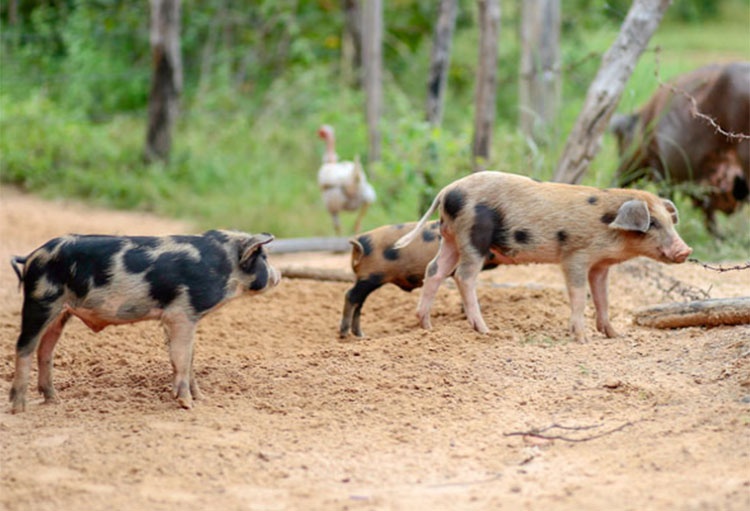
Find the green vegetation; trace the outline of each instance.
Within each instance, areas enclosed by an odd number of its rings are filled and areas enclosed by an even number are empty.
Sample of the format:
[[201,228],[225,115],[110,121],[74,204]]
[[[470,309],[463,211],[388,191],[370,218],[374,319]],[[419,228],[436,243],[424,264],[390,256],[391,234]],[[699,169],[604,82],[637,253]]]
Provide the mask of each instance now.
[[[145,165],[143,160],[150,68],[147,3],[110,0],[40,3],[20,0],[20,22],[9,26],[7,12],[1,12],[0,137],[0,180],[45,196],[75,197],[107,207],[145,210],[191,220],[200,228],[221,227],[274,232],[278,237],[332,235],[331,223],[314,182],[324,146],[314,133],[319,124],[328,123],[337,129],[337,153],[347,160],[358,154],[367,162],[363,93],[346,79],[340,54],[343,21],[338,2],[321,0],[310,2],[260,1],[236,12],[221,11],[225,2],[183,0],[183,51],[185,78],[180,121],[176,127],[170,164]],[[424,121],[424,94],[436,2],[386,1],[385,96],[382,161],[367,167],[380,198],[366,216],[363,228],[418,218],[419,170],[429,168],[441,186],[470,171],[470,148],[473,125],[473,86],[477,33],[474,1],[463,0],[455,36],[443,128],[434,131]],[[517,130],[518,3],[503,0],[497,115],[490,168],[549,178],[599,63],[599,55],[611,45],[630,2],[563,2],[563,107],[559,129],[549,144],[538,148],[526,142]],[[727,0],[709,3],[716,8],[703,10],[706,2],[682,0],[659,30],[650,48],[658,47],[658,72],[662,80],[715,60],[750,59],[749,0]],[[683,219],[680,230],[702,260],[747,259],[749,208],[730,218],[720,217],[720,227],[730,235],[725,242],[716,242],[705,232],[701,215],[683,198],[677,198]],[[619,111],[630,111],[645,101],[656,88],[657,52],[645,52],[623,96]],[[617,161],[613,138],[607,135],[584,183],[609,186]],[[352,214],[342,218],[346,229],[354,222]]]

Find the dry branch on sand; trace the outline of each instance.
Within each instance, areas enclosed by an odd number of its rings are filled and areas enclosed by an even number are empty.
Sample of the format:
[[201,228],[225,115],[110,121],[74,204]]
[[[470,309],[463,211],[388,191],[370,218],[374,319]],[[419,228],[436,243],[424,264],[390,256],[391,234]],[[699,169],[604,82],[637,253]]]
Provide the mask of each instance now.
[[634,321],[637,325],[659,328],[674,328],[694,326],[710,326],[727,325],[750,324],[750,297],[702,300],[685,303],[670,303],[647,307],[636,310],[634,314]]

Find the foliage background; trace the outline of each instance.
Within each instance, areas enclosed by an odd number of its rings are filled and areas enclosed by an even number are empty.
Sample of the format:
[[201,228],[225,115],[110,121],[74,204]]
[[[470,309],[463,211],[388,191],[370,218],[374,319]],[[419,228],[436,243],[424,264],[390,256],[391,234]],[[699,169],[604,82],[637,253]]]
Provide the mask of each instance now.
[[[223,0],[182,0],[182,44],[185,86],[170,163],[147,165],[142,161],[150,74],[149,3],[120,0],[18,0],[18,19],[10,24],[7,1],[0,9],[0,180],[49,197],[74,197],[115,208],[140,209],[192,220],[201,228],[220,227],[272,232],[280,237],[332,235],[331,224],[314,181],[324,147],[314,134],[318,124],[329,123],[337,129],[337,153],[349,160],[357,154],[368,164],[363,95],[341,59],[343,16],[338,0],[257,0],[230,2]],[[426,78],[437,2],[424,0],[389,0],[385,5],[383,160],[367,168],[380,197],[365,219],[362,229],[418,218],[419,171],[428,167],[440,186],[471,171],[470,152],[473,124],[473,93],[478,37],[475,1],[461,0],[454,40],[443,126],[432,130],[424,121]],[[497,116],[490,168],[548,179],[604,52],[610,46],[629,7],[630,1],[563,0],[562,64],[563,68],[563,99],[559,125],[550,130],[545,145],[531,144],[517,131],[519,1],[502,0],[502,9]],[[750,60],[750,0],[676,0],[629,81],[619,111],[632,111],[648,98],[663,80],[713,61]],[[728,239],[715,241],[706,234],[701,217],[684,199],[677,199],[683,218],[680,231],[704,259],[748,258],[748,208],[730,218],[719,219]],[[608,187],[616,164],[614,140],[608,136],[584,183]]]

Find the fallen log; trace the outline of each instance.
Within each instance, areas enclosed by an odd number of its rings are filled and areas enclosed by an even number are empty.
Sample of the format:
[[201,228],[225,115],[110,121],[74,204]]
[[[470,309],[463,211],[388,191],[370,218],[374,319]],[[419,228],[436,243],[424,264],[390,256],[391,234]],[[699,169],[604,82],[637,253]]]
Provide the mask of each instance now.
[[346,252],[350,250],[349,238],[343,237],[311,237],[307,238],[296,238],[276,239],[267,245],[267,249],[269,253],[275,253],[312,252]]
[[634,321],[637,325],[659,328],[675,328],[695,326],[712,326],[727,325],[750,324],[750,297],[741,297],[737,298],[700,300],[683,303],[671,303],[641,308],[634,312]]
[[330,269],[303,267],[280,267],[279,269],[283,278],[300,279],[307,279],[323,281],[346,282],[354,282],[354,274],[350,271],[346,271],[334,269]]

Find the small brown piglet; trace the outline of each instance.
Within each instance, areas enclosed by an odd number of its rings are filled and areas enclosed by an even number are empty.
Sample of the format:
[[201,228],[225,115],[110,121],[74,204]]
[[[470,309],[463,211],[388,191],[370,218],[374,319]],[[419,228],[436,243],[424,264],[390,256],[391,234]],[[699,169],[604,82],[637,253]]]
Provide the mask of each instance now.
[[[340,328],[340,337],[344,339],[350,332],[359,337],[363,337],[360,322],[360,315],[364,302],[371,293],[386,284],[391,283],[406,291],[411,291],[422,286],[426,266],[436,255],[440,244],[439,221],[430,221],[421,227],[415,240],[408,246],[398,249],[392,248],[395,241],[414,228],[418,224],[415,222],[383,226],[360,234],[349,240],[352,245],[351,266],[356,278],[354,286],[346,293],[343,313]],[[491,254],[482,269],[489,269],[498,265],[491,262],[495,255]]]

